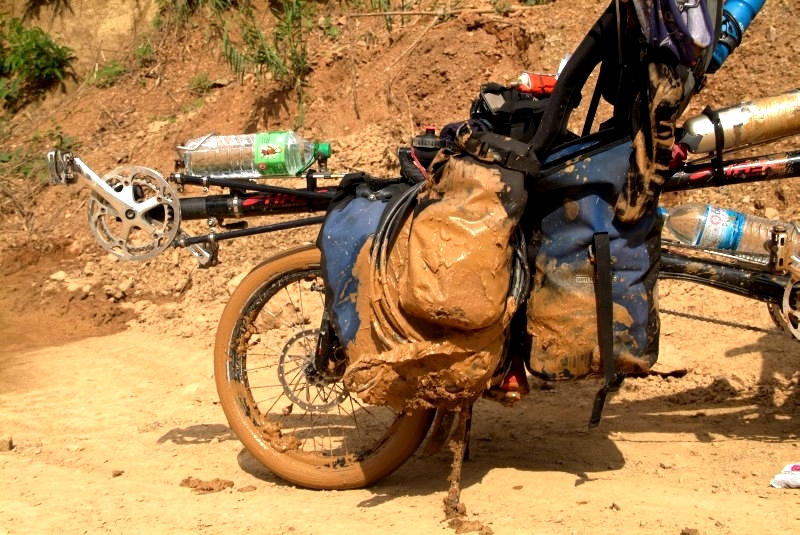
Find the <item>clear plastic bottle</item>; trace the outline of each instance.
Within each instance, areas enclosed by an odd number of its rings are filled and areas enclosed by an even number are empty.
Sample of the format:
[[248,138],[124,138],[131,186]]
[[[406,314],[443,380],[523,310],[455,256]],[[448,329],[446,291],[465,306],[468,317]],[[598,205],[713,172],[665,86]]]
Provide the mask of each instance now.
[[729,250],[743,253],[763,255],[769,255],[772,231],[776,225],[784,227],[787,233],[787,244],[794,251],[800,250],[800,233],[794,224],[748,215],[735,211],[707,204],[689,203],[662,212],[666,229],[678,240],[684,244],[706,248]]
[[292,131],[279,131],[274,132],[238,135],[210,135],[192,140],[177,148],[187,173],[191,175],[208,176],[215,178],[256,178],[268,176],[296,176],[315,164],[317,152],[322,153],[326,158],[331,156],[330,144],[313,142],[303,138]]

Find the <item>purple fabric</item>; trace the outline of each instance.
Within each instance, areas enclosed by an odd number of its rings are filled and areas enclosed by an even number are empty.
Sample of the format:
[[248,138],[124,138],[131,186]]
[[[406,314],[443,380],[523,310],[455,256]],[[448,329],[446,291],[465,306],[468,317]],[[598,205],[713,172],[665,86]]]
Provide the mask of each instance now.
[[645,36],[654,48],[666,49],[674,55],[680,64],[693,68],[704,50],[713,45],[714,37],[714,29],[706,0],[634,0],[634,6]]

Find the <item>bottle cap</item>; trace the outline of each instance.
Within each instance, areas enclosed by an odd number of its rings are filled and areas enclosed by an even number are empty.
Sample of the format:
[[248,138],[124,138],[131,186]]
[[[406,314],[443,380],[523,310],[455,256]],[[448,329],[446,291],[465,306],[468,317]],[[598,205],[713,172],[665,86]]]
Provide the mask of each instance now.
[[411,145],[415,148],[426,149],[438,149],[444,146],[444,141],[435,135],[435,127],[430,126],[426,126],[424,135],[413,136]]
[[332,153],[331,147],[329,143],[325,142],[318,142],[316,148],[316,152],[320,153],[326,158],[330,158]]

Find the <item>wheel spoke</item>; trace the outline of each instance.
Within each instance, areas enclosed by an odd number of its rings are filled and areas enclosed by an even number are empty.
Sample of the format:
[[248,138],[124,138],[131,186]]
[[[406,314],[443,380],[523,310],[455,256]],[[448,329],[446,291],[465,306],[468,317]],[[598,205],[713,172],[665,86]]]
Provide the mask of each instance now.
[[[403,418],[387,407],[370,406],[348,392],[340,378],[342,363],[333,361],[318,363],[316,353],[324,309],[324,292],[318,268],[281,267],[282,271],[270,271],[271,266],[265,264],[258,268],[264,274],[260,282],[251,278],[248,295],[238,291],[231,298],[236,315],[226,326],[221,320],[220,330],[229,332],[225,354],[215,353],[217,375],[225,378],[220,393],[222,404],[232,428],[254,456],[275,472],[295,483],[320,488],[355,488],[371,483],[399,466],[421,442],[430,419],[420,418],[404,432],[388,434],[403,427],[397,418]],[[275,263],[281,266],[292,265],[287,257]],[[368,458],[372,467],[367,473],[361,467]],[[347,483],[343,483],[343,474],[351,474]],[[387,452],[386,462],[378,459]],[[237,373],[224,373],[231,368]],[[276,444],[270,437],[280,438]],[[243,387],[249,394],[241,395]]]

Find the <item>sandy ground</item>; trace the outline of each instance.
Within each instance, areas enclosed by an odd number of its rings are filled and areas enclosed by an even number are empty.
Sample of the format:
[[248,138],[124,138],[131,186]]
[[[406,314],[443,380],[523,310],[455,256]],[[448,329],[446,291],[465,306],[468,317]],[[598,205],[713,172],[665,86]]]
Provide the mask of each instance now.
[[[221,310],[236,279],[268,255],[315,237],[313,229],[225,243],[220,267],[200,271],[185,251],[170,251],[145,264],[126,264],[108,259],[86,230],[86,188],[49,188],[41,192],[29,178],[2,175],[2,184],[21,205],[0,204],[0,438],[0,447],[13,440],[11,451],[0,451],[0,534],[81,533],[252,533],[311,535],[369,532],[408,534],[453,533],[442,511],[451,459],[446,451],[430,457],[415,456],[398,471],[368,489],[338,492],[303,490],[283,483],[249,456],[227,426],[213,383],[212,341]],[[777,534],[800,532],[800,490],[770,489],[769,480],[788,463],[800,461],[800,344],[775,330],[763,304],[682,283],[661,283],[662,332],[661,369],[687,369],[683,378],[630,379],[608,405],[600,429],[586,431],[597,381],[561,383],[534,392],[512,409],[479,401],[462,485],[467,515],[495,533],[580,534]],[[318,26],[308,35],[313,52],[303,135],[335,143],[334,170],[362,169],[379,174],[397,170],[393,150],[427,125],[463,119],[482,82],[513,80],[522,69],[552,73],[608,3],[591,0],[558,1],[509,16],[467,14],[437,23],[418,16],[389,32],[382,18],[340,19],[343,3],[324,4],[343,34],[335,41]],[[207,22],[198,17],[194,33],[157,35],[157,65],[133,70],[110,89],[83,84],[15,117],[2,140],[5,151],[31,145],[43,154],[54,126],[83,143],[78,154],[100,174],[126,162],[170,172],[176,145],[206,132],[233,133],[293,128],[297,102],[250,78],[237,85],[206,39]],[[740,48],[689,111],[771,95],[796,87],[799,4],[793,0],[769,1]],[[800,216],[800,187],[792,181],[696,191],[684,197],[664,196],[664,202],[711,201],[752,213],[796,221]],[[77,28],[118,20],[81,2],[74,16],[54,25],[77,48],[91,37]],[[104,37],[120,53],[104,48],[105,59],[121,58],[139,43],[120,25]],[[187,89],[187,82],[200,73],[224,82],[201,100]],[[220,491],[201,495],[180,483],[190,477],[216,484]],[[774,151],[796,149],[797,138],[781,143]],[[186,226],[193,235],[208,231],[198,221]],[[92,41],[90,63],[97,63],[99,46]],[[145,1],[135,3],[145,13],[152,5]],[[105,2],[109,10],[129,3]],[[699,321],[693,316],[715,319],[723,324]]]
[[[791,533],[800,528],[800,491],[769,488],[769,479],[787,463],[800,460],[797,342],[773,330],[763,305],[679,283],[662,284],[663,308],[686,314],[704,314],[733,322],[726,327],[664,313],[662,369],[689,368],[682,379],[631,379],[607,407],[601,428],[588,432],[586,424],[597,382],[559,383],[551,390],[537,390],[512,409],[481,400],[476,409],[470,460],[464,468],[462,500],[471,519],[478,520],[495,533]],[[197,532],[212,533],[242,532],[316,534],[387,530],[396,533],[451,533],[442,511],[450,460],[449,453],[414,458],[392,475],[369,489],[348,491],[308,491],[285,484],[255,462],[228,429],[217,399],[212,377],[211,332],[189,338],[130,328],[123,332],[30,351],[5,351],[0,359],[0,434],[13,436],[14,450],[0,453],[0,533]],[[199,494],[180,484],[188,477],[231,481],[231,487],[216,493]],[[46,327],[55,330],[69,328],[64,324]]]

